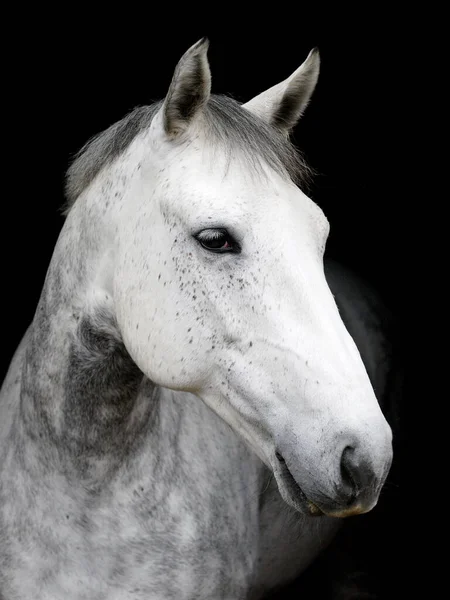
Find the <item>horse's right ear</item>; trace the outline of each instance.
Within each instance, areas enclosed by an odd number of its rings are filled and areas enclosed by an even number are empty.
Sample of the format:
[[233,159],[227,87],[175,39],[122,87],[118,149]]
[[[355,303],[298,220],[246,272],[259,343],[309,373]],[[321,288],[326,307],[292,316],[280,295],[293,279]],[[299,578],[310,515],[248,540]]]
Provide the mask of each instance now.
[[164,130],[169,137],[174,138],[186,131],[191,123],[210,97],[211,83],[211,75],[207,55],[209,43],[208,38],[203,38],[187,50],[178,63],[176,68],[166,97],[163,104],[162,113]]

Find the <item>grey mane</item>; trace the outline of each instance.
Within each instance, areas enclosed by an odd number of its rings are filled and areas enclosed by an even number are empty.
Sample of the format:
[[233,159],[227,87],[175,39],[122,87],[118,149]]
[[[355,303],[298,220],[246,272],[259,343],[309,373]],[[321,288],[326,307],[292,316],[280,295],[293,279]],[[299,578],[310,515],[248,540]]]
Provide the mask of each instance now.
[[[299,185],[308,183],[312,170],[290,140],[273,127],[242,107],[240,103],[229,97],[212,95],[203,111],[206,128],[207,138],[225,148],[230,158],[237,155],[244,158],[252,167],[257,168],[264,162],[276,171],[284,173]],[[78,196],[87,188],[102,169],[125,151],[139,133],[147,129],[163,101],[159,101],[149,106],[138,107],[122,119],[88,141],[77,154],[67,173],[66,186],[67,203],[64,209],[67,214]]]
[[67,201],[63,211],[67,214],[80,194],[89,186],[101,170],[124,152],[138,135],[140,133],[150,126],[152,119],[163,102],[158,102],[150,106],[137,107],[130,113],[104,131],[90,139],[77,153],[74,160],[67,173],[66,182],[66,195]]

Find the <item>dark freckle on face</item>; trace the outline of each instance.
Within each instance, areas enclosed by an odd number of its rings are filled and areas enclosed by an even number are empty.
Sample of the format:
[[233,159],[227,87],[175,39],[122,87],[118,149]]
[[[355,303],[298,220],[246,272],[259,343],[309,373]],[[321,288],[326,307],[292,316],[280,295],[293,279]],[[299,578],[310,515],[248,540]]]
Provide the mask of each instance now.
[[192,328],[191,327],[187,329],[189,330],[186,331],[190,332]]
[[160,280],[161,276],[161,272],[158,276],[158,280]]
[[251,340],[249,343],[250,348],[251,347],[252,347],[253,344]]
[[189,343],[190,345],[193,341],[193,338],[191,337],[190,341],[189,339]]

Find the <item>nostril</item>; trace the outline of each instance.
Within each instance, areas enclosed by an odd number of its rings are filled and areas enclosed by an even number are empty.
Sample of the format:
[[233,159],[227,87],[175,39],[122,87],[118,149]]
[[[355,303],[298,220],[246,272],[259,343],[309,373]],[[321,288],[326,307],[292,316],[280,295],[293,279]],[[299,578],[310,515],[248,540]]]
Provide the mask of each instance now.
[[341,477],[344,488],[349,496],[349,503],[353,502],[357,495],[360,488],[357,473],[357,467],[355,459],[355,447],[347,446],[342,453],[341,462]]
[[281,454],[280,452],[276,451],[275,454],[276,457],[279,462],[284,463],[285,461],[285,460]]

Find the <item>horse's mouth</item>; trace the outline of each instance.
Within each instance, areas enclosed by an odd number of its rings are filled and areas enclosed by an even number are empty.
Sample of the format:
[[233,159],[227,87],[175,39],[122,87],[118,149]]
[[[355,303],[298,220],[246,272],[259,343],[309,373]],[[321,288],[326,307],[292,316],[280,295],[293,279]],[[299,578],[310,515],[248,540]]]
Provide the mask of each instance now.
[[309,500],[301,488],[295,480],[288,468],[285,461],[281,459],[277,456],[278,460],[276,469],[274,469],[274,473],[280,493],[284,500],[295,509],[310,516],[323,516],[325,513],[315,504]]

